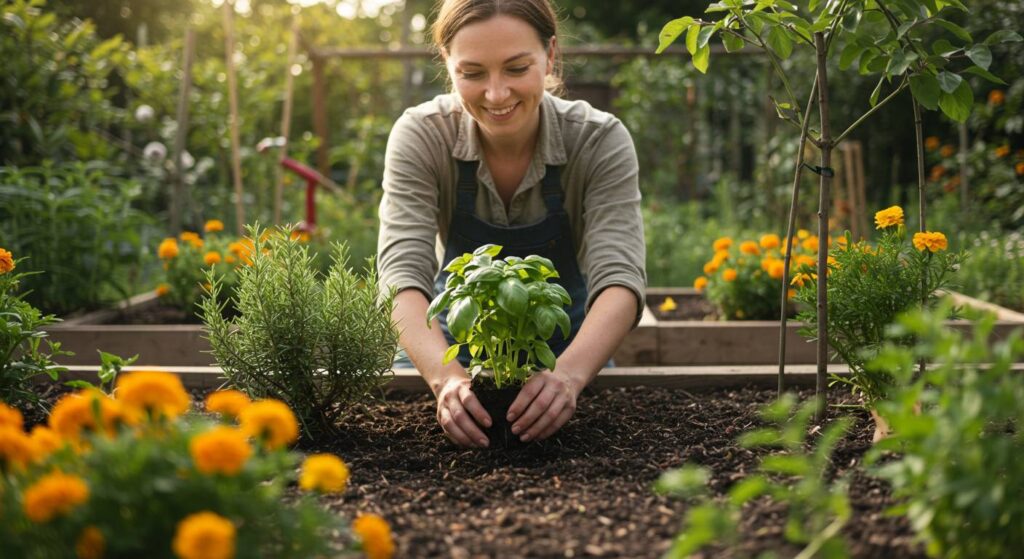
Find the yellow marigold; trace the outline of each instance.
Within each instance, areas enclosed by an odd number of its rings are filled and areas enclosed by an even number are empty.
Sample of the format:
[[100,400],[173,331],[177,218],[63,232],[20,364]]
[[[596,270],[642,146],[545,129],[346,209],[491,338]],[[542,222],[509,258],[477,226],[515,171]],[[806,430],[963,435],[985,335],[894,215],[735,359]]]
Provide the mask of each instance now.
[[101,559],[104,554],[106,546],[106,541],[101,531],[95,526],[88,526],[83,530],[78,539],[75,546],[76,555],[78,559]]
[[1017,175],[1024,175],[1024,161],[1016,163],[1015,168]]
[[190,452],[197,469],[204,474],[214,474],[235,475],[241,470],[252,453],[252,449],[245,434],[235,428],[220,426],[195,436],[190,442]]
[[903,225],[904,221],[904,214],[902,208],[898,206],[893,206],[876,212],[875,217],[876,229],[885,229],[892,226]]
[[242,410],[251,403],[250,398],[245,394],[237,390],[221,390],[210,393],[205,400],[205,410],[211,413],[218,413],[228,417],[237,417]]
[[733,242],[732,238],[726,237],[722,237],[715,240],[713,244],[713,248],[716,252],[719,251],[728,250],[731,246]]
[[163,297],[170,293],[171,289],[170,285],[166,283],[161,283],[156,286],[155,293],[158,297]]
[[669,296],[657,307],[662,312],[669,312],[677,309],[678,307],[674,299]]
[[720,265],[721,264],[729,259],[730,255],[728,250],[723,250],[721,251],[716,251],[712,259],[715,262]]
[[18,409],[11,407],[0,401],[0,427],[9,426],[19,429],[23,429],[23,417],[21,413]]
[[255,402],[244,408],[239,415],[240,424],[243,431],[261,441],[267,448],[274,449],[294,442],[298,437],[299,432],[298,423],[294,414],[288,406],[279,400],[267,399]]
[[996,89],[989,92],[988,97],[988,104],[994,106],[998,106],[1002,104],[1005,100],[1005,94],[1002,90]]
[[760,237],[759,242],[760,247],[767,250],[780,247],[781,241],[779,235],[775,234],[767,234]]
[[290,239],[302,243],[307,243],[311,238],[310,234],[306,231],[296,230],[290,233]]
[[84,480],[76,476],[65,474],[58,471],[44,476],[24,491],[24,510],[27,517],[32,521],[38,523],[45,523],[59,515],[66,514],[76,507],[84,503],[88,499],[89,490]]
[[299,481],[300,488],[307,491],[317,491],[323,493],[340,493],[344,491],[349,477],[349,471],[347,465],[337,456],[330,454],[316,454],[308,457],[303,463]]
[[719,269],[720,264],[714,260],[704,263],[703,270],[706,275],[710,275],[715,273]]
[[180,559],[229,559],[235,556],[235,547],[236,529],[233,523],[228,519],[208,511],[203,511],[188,516],[178,523],[172,546],[174,552]]
[[727,282],[732,282],[737,278],[738,274],[736,270],[732,268],[726,268],[722,273],[723,280]]
[[934,136],[930,136],[925,139],[925,148],[930,151],[937,149],[940,145],[941,141],[938,137]]
[[746,241],[741,243],[740,248],[741,253],[755,256],[760,255],[760,251],[759,247],[757,243],[753,241]]
[[6,250],[7,249],[0,248],[0,275],[5,274],[11,271],[15,268],[15,264],[12,253]]
[[913,238],[913,244],[917,250],[921,251],[928,250],[934,253],[948,248],[948,242],[946,236],[940,232],[927,232],[916,232]]
[[693,285],[696,291],[701,292],[707,287],[708,283],[708,277],[700,276],[695,280]]
[[760,265],[761,269],[766,272],[769,270],[772,264],[776,259],[770,256],[767,256],[761,260]]
[[219,263],[222,261],[222,257],[220,253],[216,251],[210,251],[205,253],[204,258],[204,264],[208,266],[214,265]]
[[195,248],[199,248],[203,247],[205,243],[198,233],[189,231],[184,231],[179,236],[180,240],[184,242],[188,242],[191,246]]
[[353,532],[359,536],[363,551],[368,559],[390,559],[394,553],[394,546],[392,534],[389,525],[383,518],[373,514],[363,514],[356,518],[352,525]]
[[218,232],[223,231],[224,225],[222,221],[217,219],[212,219],[205,222],[204,231],[209,233],[210,232]]
[[243,243],[239,242],[231,242],[228,246],[228,250],[234,254],[239,255],[243,253],[243,252],[247,252],[247,247]]
[[178,376],[171,373],[159,371],[137,371],[120,375],[117,380],[116,399],[128,406],[148,413],[152,416],[160,415],[169,418],[173,418],[187,411],[190,405],[190,398]]
[[817,262],[816,259],[810,256],[800,254],[802,255],[797,255],[794,261],[797,267],[815,267]]
[[1005,157],[1010,154],[1011,150],[1009,145],[1004,144],[998,147],[994,150],[994,154],[997,158],[1001,158]]
[[35,461],[40,461],[44,459],[61,447],[64,444],[59,435],[49,428],[41,425],[37,425],[33,427],[29,437],[32,443]]
[[180,251],[176,239],[172,238],[165,238],[160,244],[158,248],[158,257],[163,260],[169,260],[177,257]]
[[819,247],[819,238],[816,236],[811,236],[801,242],[801,246],[805,251],[812,252],[816,252]]
[[840,250],[848,250],[848,242],[846,237],[843,236],[836,239],[835,244]]
[[812,273],[811,274],[805,273],[797,273],[791,281],[791,285],[795,285],[798,287],[802,287],[806,284],[804,283],[810,281],[817,279],[817,275]]
[[[136,411],[126,409],[118,402],[95,390],[88,389],[75,393],[66,395],[60,398],[52,409],[48,421],[49,427],[62,438],[74,441],[80,437],[83,431],[95,432],[100,430],[100,424],[107,433],[112,433],[122,424],[132,425],[139,420]],[[100,417],[96,417],[93,407],[98,404]]]
[[0,427],[0,465],[5,466],[0,468],[1,472],[11,467],[20,469],[33,460],[35,454],[35,450],[31,440],[20,428],[5,425]]
[[810,236],[810,232],[806,229],[799,229],[796,236],[798,240],[803,240],[809,237]]
[[940,153],[940,157],[947,158],[952,156],[956,153],[956,149],[953,145],[948,144],[941,146]]
[[768,271],[769,276],[773,279],[780,279],[783,277],[785,269],[785,265],[784,261],[780,260],[774,260],[771,265]]

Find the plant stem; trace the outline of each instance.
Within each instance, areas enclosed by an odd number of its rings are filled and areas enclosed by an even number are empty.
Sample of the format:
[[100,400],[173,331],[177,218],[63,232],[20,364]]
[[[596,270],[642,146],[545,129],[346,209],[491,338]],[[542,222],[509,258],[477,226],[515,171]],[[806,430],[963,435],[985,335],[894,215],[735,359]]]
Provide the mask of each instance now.
[[[916,148],[917,172],[917,181],[919,200],[919,231],[926,232],[926,205],[924,183],[924,162],[923,129],[922,117],[919,104],[912,95],[912,103],[914,119]],[[921,300],[922,310],[926,308],[928,297],[928,264],[922,268],[921,289]],[[919,374],[923,375],[925,371],[925,360],[923,356],[919,361]],[[926,260],[930,265],[931,252],[929,252]]]
[[906,88],[909,84],[909,80],[904,79],[897,88],[885,98],[865,113],[849,126],[834,140],[833,144],[837,145],[869,117],[894,98]]
[[[817,301],[818,330],[817,351],[816,395],[817,403],[815,417],[819,422],[823,417],[826,403],[826,378],[828,357],[827,266],[828,241],[829,231],[828,225],[830,177],[827,172],[822,172],[820,176],[818,223]],[[817,54],[818,105],[819,109],[821,133],[820,142],[822,152],[821,157],[821,166],[825,169],[830,169],[833,143],[831,136],[826,57],[826,50],[823,33],[815,33],[815,43]]]
[[793,232],[799,197],[799,187],[802,177],[804,162],[804,152],[809,131],[809,118],[813,107],[818,82],[816,77],[812,85],[802,123],[800,138],[798,143],[790,208],[785,243],[784,267],[782,280],[781,297],[779,353],[778,394],[780,398],[785,388],[784,378],[785,370],[787,319],[786,307],[788,298]]

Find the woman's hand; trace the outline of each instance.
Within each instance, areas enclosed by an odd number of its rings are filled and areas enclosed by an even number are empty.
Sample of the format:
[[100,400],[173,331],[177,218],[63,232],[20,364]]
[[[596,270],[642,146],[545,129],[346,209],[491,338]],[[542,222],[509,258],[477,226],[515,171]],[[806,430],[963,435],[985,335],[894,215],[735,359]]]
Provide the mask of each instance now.
[[471,380],[464,376],[453,376],[444,380],[437,392],[437,418],[447,437],[457,445],[465,447],[477,447],[486,448],[489,444],[488,439],[480,429],[478,425],[489,427],[491,423],[491,419],[471,390]]
[[546,439],[556,432],[571,418],[575,411],[577,398],[581,389],[569,375],[558,370],[554,371],[544,370],[529,379],[509,409],[508,420],[513,422],[512,433],[520,436],[521,441],[540,440]]

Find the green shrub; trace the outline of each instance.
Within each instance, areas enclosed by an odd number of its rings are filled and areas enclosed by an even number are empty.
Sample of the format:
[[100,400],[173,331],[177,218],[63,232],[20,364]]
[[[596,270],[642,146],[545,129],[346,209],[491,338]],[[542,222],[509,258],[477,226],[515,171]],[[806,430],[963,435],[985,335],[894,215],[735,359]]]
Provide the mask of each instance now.
[[22,406],[28,403],[36,404],[40,398],[27,384],[33,377],[46,373],[54,380],[65,369],[54,364],[51,358],[71,354],[60,350],[60,344],[46,340],[48,347],[46,352],[40,347],[47,334],[40,329],[60,321],[54,315],[44,315],[37,309],[22,299],[19,283],[27,274],[12,272],[23,259],[14,260],[10,252],[0,247],[0,402],[5,402],[13,406]]
[[[895,377],[898,387],[887,401],[878,403],[877,410],[892,427],[894,435],[878,443],[868,457],[882,477],[891,482],[895,496],[904,500],[898,511],[907,515],[932,556],[954,559],[992,559],[1016,556],[1024,545],[1024,472],[1019,461],[1024,454],[1024,378],[1012,365],[1024,359],[1024,340],[1019,329],[1003,342],[993,343],[990,337],[995,319],[989,314],[976,322],[973,334],[967,336],[943,327],[942,320],[950,311],[948,303],[924,312],[919,310],[900,318],[889,334],[897,340],[912,336],[919,341],[911,348],[890,340],[870,365]],[[918,362],[923,359],[930,363],[923,375],[919,373]]]
[[129,298],[133,293],[149,236],[153,234],[151,219],[132,207],[140,192],[135,181],[118,179],[108,174],[109,167],[100,161],[25,168],[0,167],[0,244],[17,254],[28,257],[25,267],[28,271],[42,272],[24,278],[24,287],[29,293],[27,300],[45,311],[62,314],[81,309],[94,309],[113,300]]
[[1017,232],[1002,234],[994,234],[983,231],[978,234],[959,234],[960,245],[968,251],[970,256],[965,260],[957,274],[957,282],[962,293],[1024,313],[1024,234]]
[[396,353],[398,336],[392,319],[393,295],[378,298],[377,278],[371,259],[362,277],[348,268],[345,243],[334,244],[333,264],[326,276],[318,272],[308,246],[282,231],[264,235],[258,226],[249,228],[252,244],[251,265],[238,269],[237,295],[231,299],[239,316],[228,319],[222,314],[227,301],[221,301],[222,278],[211,271],[206,275],[211,285],[210,293],[200,304],[214,355],[230,383],[254,397],[276,397],[292,406],[308,431],[334,431],[336,418],[345,410],[345,405],[361,398],[385,381]]

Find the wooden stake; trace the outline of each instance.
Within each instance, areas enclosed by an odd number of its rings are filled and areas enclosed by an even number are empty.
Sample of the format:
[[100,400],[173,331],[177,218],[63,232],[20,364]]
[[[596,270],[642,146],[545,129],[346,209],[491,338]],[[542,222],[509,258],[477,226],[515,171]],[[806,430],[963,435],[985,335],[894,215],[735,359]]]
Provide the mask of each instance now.
[[182,158],[185,146],[189,123],[188,100],[192,83],[192,64],[194,55],[195,31],[189,26],[185,33],[182,68],[183,74],[180,86],[176,117],[177,127],[175,138],[173,157],[174,165],[174,181],[171,192],[170,207],[170,229],[169,234],[176,235],[181,231],[183,208],[187,207]]
[[814,34],[815,46],[817,53],[818,100],[821,132],[821,168],[818,219],[818,234],[819,238],[817,270],[817,335],[816,420],[820,421],[824,416],[826,401],[828,350],[827,268],[829,200],[830,177],[827,171],[831,166],[831,152],[833,148],[831,135],[826,56],[827,51],[823,34],[819,32]]
[[234,71],[233,4],[232,0],[225,0],[223,6],[225,38],[225,62],[227,78],[229,103],[229,122],[232,156],[232,169],[235,198],[235,208],[236,234],[241,237],[244,233],[245,217],[243,194],[242,172],[240,157],[240,148],[236,76]]
[[[278,161],[282,160],[287,157],[290,132],[290,124],[292,113],[294,82],[294,77],[291,70],[295,62],[300,30],[299,15],[295,14],[291,28],[292,32],[289,46],[286,70],[285,92],[282,111],[281,134],[283,140],[279,154]],[[273,208],[273,223],[281,226],[281,216],[284,182],[284,168],[280,165],[275,165],[276,175]]]
[[327,91],[324,73],[325,60],[312,52],[311,57],[313,69],[313,120],[314,132],[320,141],[317,151],[317,169],[322,175],[329,176],[329,146],[326,99]]

